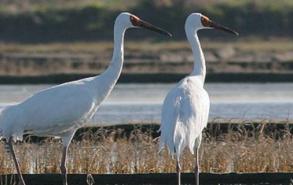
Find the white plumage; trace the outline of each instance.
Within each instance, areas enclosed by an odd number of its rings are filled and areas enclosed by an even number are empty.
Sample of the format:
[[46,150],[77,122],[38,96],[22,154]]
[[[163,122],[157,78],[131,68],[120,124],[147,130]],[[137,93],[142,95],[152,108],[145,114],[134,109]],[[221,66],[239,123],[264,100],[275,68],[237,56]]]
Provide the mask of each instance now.
[[180,81],[174,88],[170,90],[170,91],[165,99],[162,110],[161,127],[160,148],[162,149],[165,143],[168,147],[168,148],[172,155],[176,154],[177,160],[178,160],[184,148],[187,147],[192,154],[194,154],[194,149],[197,148],[200,143],[201,139],[201,134],[202,130],[206,127],[208,119],[210,101],[209,103],[209,97],[199,80],[196,76],[189,76]]
[[198,29],[215,28],[236,34],[236,33],[228,28],[215,23],[206,17],[199,13],[193,13],[187,17],[185,24],[185,30],[187,38],[192,48],[194,60],[194,67],[192,73],[181,81],[169,92],[164,101],[162,109],[160,133],[161,131],[160,140],[160,151],[166,145],[169,151],[172,155],[176,155],[178,185],[181,185],[180,176],[180,157],[183,150],[187,147],[192,154],[196,153],[195,175],[196,179],[196,184],[199,185],[199,171],[198,150],[200,146],[202,137],[202,130],[207,126],[210,103],[209,96],[204,88],[204,84],[206,73],[205,59],[200,44],[197,33]]
[[18,104],[10,106],[2,110],[0,114],[0,139],[5,137],[7,145],[10,147],[20,180],[20,184],[25,185],[13,148],[12,141],[22,140],[23,134],[30,134],[40,136],[48,136],[61,137],[64,146],[63,151],[60,168],[63,175],[63,185],[67,184],[66,160],[67,150],[71,140],[77,129],[81,128],[89,119],[91,119],[101,103],[109,94],[119,78],[122,68],[124,57],[124,36],[126,29],[133,27],[141,27],[170,36],[169,33],[142,20],[135,16],[128,13],[121,13],[116,19],[114,27],[114,48],[112,62],[105,72],[98,76],[88,78],[62,84],[39,92],[30,97]]
[[[113,88],[119,76],[121,70],[113,71],[110,66],[105,72],[98,76],[70,82],[55,86],[41,91],[35,94],[18,104],[9,106],[1,111],[0,116],[0,127],[2,132],[2,136],[7,139],[11,137],[15,140],[22,140],[22,134],[32,134],[38,136],[49,136],[60,137],[64,140],[69,140],[72,134],[92,117],[101,103],[109,94]],[[65,146],[69,143],[63,142]],[[115,74],[115,78],[111,77]],[[122,62],[120,67],[122,68]]]
[[[8,139],[12,136],[14,140],[22,140],[22,134],[31,134],[39,136],[49,136],[60,137],[64,140],[68,139],[71,135],[87,121],[92,117],[101,102],[105,98],[112,88],[111,86],[106,90],[102,90],[97,87],[103,86],[97,82],[96,86],[92,87],[90,78],[77,81],[71,82],[60,85],[38,92],[21,103],[14,105],[8,107],[1,112],[0,119],[0,126],[4,135],[2,136]],[[103,80],[103,78],[100,79],[95,79],[99,81]],[[68,143],[64,143],[65,146]]]

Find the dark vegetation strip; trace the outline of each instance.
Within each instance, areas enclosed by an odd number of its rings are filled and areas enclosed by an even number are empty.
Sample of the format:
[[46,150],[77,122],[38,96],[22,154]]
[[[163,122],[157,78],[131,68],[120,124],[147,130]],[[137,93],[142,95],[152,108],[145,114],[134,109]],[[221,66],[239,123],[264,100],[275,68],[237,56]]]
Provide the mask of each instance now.
[[[270,82],[293,82],[293,73],[281,73],[277,74],[273,73],[229,73],[211,73],[207,75],[206,82],[240,82],[247,83]],[[53,75],[33,76],[12,76],[0,75],[0,84],[58,84],[71,81],[93,76],[97,74],[51,74]],[[186,76],[188,74],[170,74],[164,73],[160,74],[154,73],[156,74],[122,74],[118,82],[121,83],[172,83],[177,82]]]
[[[252,185],[263,184],[286,185],[292,184],[293,173],[252,173],[236,174],[238,173],[221,174],[201,173],[200,178],[201,184],[206,185],[219,184],[223,185],[234,184]],[[176,173],[164,173],[160,174],[97,174],[91,175],[96,183],[95,184],[121,185],[132,184],[138,185],[149,184],[151,185],[176,184]],[[28,185],[55,185],[62,184],[62,179],[61,175],[57,174],[25,174],[24,178]],[[86,185],[87,175],[85,174],[69,174],[68,179],[68,184],[73,185]],[[194,173],[182,173],[182,184],[194,184]],[[11,178],[16,179],[16,175],[1,175],[0,180],[11,179]]]
[[[157,5],[156,1],[145,0],[126,10],[134,13],[143,18],[172,31],[175,39],[185,39],[185,34],[183,29],[186,16],[193,12],[201,12],[216,20],[234,28],[239,31],[241,36],[258,36],[262,37],[275,36],[292,36],[293,24],[293,9],[289,6],[276,6],[274,2],[269,5],[277,7],[262,6],[263,3],[258,4],[253,1],[237,6],[232,6],[228,3],[224,4],[218,3],[203,5],[187,5],[179,1],[175,1],[171,6],[167,5]],[[5,12],[0,13],[0,40],[5,41],[32,42],[42,42],[84,40],[107,39],[112,39],[113,35],[112,29],[115,18],[122,10],[113,10],[93,5],[89,5],[82,8],[63,8],[28,11],[12,14]],[[162,39],[162,37],[142,31],[143,32],[134,32],[127,36],[136,39],[140,39],[146,37],[158,39]],[[206,36],[221,36],[222,39],[225,34],[208,32],[203,34]]]
[[[285,123],[209,123],[204,131],[204,135],[214,138],[218,138],[223,136],[232,132],[249,137],[257,138],[261,136],[266,136],[276,140],[284,138],[287,135],[293,135],[293,124]],[[140,132],[151,136],[155,138],[159,137],[159,124],[134,124],[132,125],[126,124],[125,125],[102,127],[91,127],[79,129],[75,135],[73,140],[80,140],[84,139],[84,136],[93,134],[98,133],[102,133],[104,137],[111,136],[115,130],[115,139],[124,138],[129,138],[135,132],[139,130]],[[28,142],[38,142],[42,141],[47,138],[26,135],[24,139]]]
[[[220,137],[225,134],[232,132],[237,132],[242,135],[244,134],[251,137],[257,137],[261,135],[269,136],[275,139],[283,138],[284,135],[293,134],[293,124],[269,123],[251,123],[247,124],[243,123],[244,124],[238,123],[240,124],[234,123],[209,123],[204,131],[206,135],[213,137]],[[123,130],[117,133],[116,137],[129,137],[134,130],[139,129],[143,133],[151,134],[153,138],[159,137],[158,129],[159,131],[159,125],[155,124],[144,125],[140,125],[124,125],[116,126],[102,127],[105,131],[105,135],[107,135],[107,131],[111,132],[113,130]],[[84,133],[89,132],[94,133],[101,128],[97,127],[91,128],[85,128],[78,130],[75,136],[75,139],[82,139]]]

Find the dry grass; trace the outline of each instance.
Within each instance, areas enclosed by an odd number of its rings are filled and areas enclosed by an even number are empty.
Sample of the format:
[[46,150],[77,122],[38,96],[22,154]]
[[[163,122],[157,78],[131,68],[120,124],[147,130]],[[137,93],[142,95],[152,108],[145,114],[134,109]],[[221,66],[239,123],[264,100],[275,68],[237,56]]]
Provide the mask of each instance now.
[[[145,133],[138,129],[133,130],[127,138],[125,133],[122,129],[110,130],[101,129],[94,133],[88,132],[83,135],[81,141],[75,140],[71,145],[69,151],[68,168],[70,173],[140,173],[163,172],[175,172],[175,164],[165,149],[159,156],[157,150],[158,145],[157,140],[153,138],[151,133]],[[290,132],[277,139],[271,136],[264,135],[260,133],[252,134],[245,131],[230,131],[229,133],[214,137],[205,134],[202,146],[200,152],[201,172],[293,172],[293,138]],[[49,139],[37,144],[26,141],[22,144],[16,144],[17,155],[20,161],[23,173],[59,173],[59,165],[61,146],[59,141]],[[15,173],[15,169],[11,157],[4,150],[3,142],[1,143],[0,150],[0,174]],[[184,172],[190,172],[193,168],[194,157],[186,151],[182,158],[182,164]]]

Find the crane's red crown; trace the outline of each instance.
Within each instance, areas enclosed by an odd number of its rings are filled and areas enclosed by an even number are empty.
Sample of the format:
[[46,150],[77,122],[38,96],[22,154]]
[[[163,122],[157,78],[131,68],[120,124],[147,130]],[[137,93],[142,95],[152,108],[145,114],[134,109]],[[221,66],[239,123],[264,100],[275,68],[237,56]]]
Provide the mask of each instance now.
[[136,17],[138,16],[131,15],[130,18],[131,23],[135,26],[140,26],[141,24],[140,18]]
[[212,25],[212,21],[207,17],[203,15],[202,14],[201,21],[202,25],[206,27],[211,27]]

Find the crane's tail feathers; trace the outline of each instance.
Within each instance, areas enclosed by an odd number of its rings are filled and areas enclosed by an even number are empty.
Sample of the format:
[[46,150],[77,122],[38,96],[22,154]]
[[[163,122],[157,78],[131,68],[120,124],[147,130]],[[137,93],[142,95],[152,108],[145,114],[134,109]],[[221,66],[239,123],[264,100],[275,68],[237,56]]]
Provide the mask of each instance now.
[[195,142],[192,142],[188,144],[188,148],[191,154],[194,155],[194,148],[198,147],[196,145],[195,147]]

